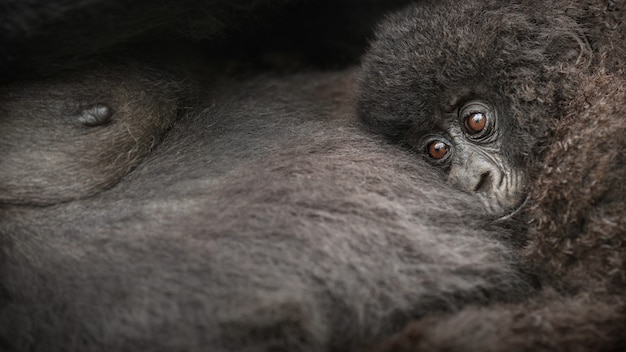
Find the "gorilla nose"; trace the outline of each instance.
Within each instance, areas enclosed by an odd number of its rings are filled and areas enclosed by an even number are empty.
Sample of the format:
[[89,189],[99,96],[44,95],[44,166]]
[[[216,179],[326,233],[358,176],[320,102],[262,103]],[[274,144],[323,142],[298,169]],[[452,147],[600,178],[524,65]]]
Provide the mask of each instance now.
[[469,193],[484,193],[489,194],[493,191],[495,186],[494,182],[497,182],[497,173],[492,166],[482,162],[473,162],[462,166],[460,165],[453,165],[448,178],[449,183]]
[[491,172],[487,171],[486,171],[479,175],[478,181],[475,186],[473,190],[475,192],[479,192],[487,190],[491,188],[492,186],[493,178]]

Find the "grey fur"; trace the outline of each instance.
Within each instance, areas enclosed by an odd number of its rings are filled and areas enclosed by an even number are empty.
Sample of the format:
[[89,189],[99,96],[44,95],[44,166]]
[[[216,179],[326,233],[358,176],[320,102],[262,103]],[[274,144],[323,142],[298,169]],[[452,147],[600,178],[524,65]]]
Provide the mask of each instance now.
[[140,161],[160,139],[176,118],[179,101],[180,85],[165,74],[133,64],[115,65],[109,64],[81,70],[43,81],[25,82],[0,87],[0,151],[0,203],[23,204],[49,204],[82,197],[95,193],[115,183]]
[[[260,77],[242,82],[210,76],[198,98],[209,107],[201,112],[188,112],[178,80],[141,67],[103,65],[60,78],[11,86],[2,91],[3,125],[0,155],[24,165],[4,169],[2,199],[0,211],[0,349],[8,351],[277,351],[343,351],[363,347],[392,333],[412,318],[420,319],[384,346],[394,349],[565,350],[570,347],[618,349],[624,345],[623,253],[624,233],[607,215],[623,220],[623,152],[612,150],[604,163],[588,165],[580,161],[598,152],[593,144],[578,143],[580,155],[561,159],[566,142],[544,155],[540,151],[554,139],[594,140],[594,128],[585,128],[583,137],[574,129],[538,123],[520,135],[513,134],[516,145],[536,145],[518,159],[550,165],[560,179],[568,180],[564,199],[541,194],[555,178],[548,170],[534,171],[541,179],[526,211],[542,219],[547,228],[531,223],[528,232],[514,219],[495,224],[487,219],[472,198],[445,185],[440,175],[410,152],[362,130],[354,111],[355,73],[314,73],[289,77]],[[526,111],[549,111],[534,118],[561,116],[569,124],[592,101],[582,121],[612,121],[622,110],[592,108],[623,97],[623,82],[611,75],[623,69],[622,46],[614,45],[621,31],[596,30],[606,17],[592,16],[590,22],[581,22],[599,2],[585,2],[576,8],[566,2],[538,14],[551,20],[532,22],[512,15],[510,25],[539,30],[555,25],[577,30],[553,33],[559,46],[539,46],[543,54],[566,49],[565,62],[550,56],[547,72],[518,71],[547,83],[536,91],[523,89]],[[603,77],[569,77],[561,82],[559,70],[587,68],[601,65],[610,77],[602,86],[610,95],[580,90],[578,83],[589,85]],[[583,181],[612,186],[593,188],[594,206],[578,201],[579,177],[562,170],[575,164],[596,176]],[[537,294],[526,264],[534,266],[546,286]],[[558,237],[570,215],[592,227],[567,227],[567,236]],[[619,138],[623,130],[608,126],[605,137]],[[555,215],[548,210],[560,209],[565,202],[575,212]],[[108,106],[114,114],[95,112],[93,106]],[[381,98],[372,111],[394,103]],[[113,87],[127,88],[134,98],[118,93]],[[57,149],[73,157],[50,158]],[[530,235],[530,246],[520,251],[525,235]],[[41,108],[32,109],[28,97],[35,97]],[[543,57],[533,50],[521,58]],[[567,9],[567,18],[549,16]],[[125,104],[139,104],[125,115]],[[72,48],[56,58],[77,54]],[[121,126],[136,128],[131,136]],[[571,110],[562,110],[574,98]],[[49,172],[49,159],[57,172]]]
[[529,175],[528,200],[515,216],[528,222],[528,245],[520,251],[523,261],[532,264],[540,275],[544,286],[538,295],[520,303],[466,308],[456,314],[432,316],[413,322],[400,334],[384,343],[380,351],[619,351],[626,349],[624,330],[626,324],[626,197],[625,178],[626,128],[625,89],[626,33],[623,1],[497,1],[423,1],[391,17],[381,27],[364,62],[365,71],[359,101],[360,117],[373,129],[400,143],[414,147],[415,137],[441,127],[439,108],[448,101],[481,98],[496,102],[496,106],[509,119],[504,131],[510,159]]
[[577,97],[562,107],[566,116],[556,125],[552,146],[543,161],[545,165],[534,184],[526,212],[530,222],[528,228],[530,243],[521,251],[522,259],[538,268],[545,286],[538,296],[517,304],[497,304],[487,307],[469,307],[453,315],[433,316],[412,322],[403,332],[385,342],[378,351],[576,351],[623,351],[626,347],[626,297],[624,293],[626,286],[626,165],[624,158],[626,151],[626,109],[623,103],[626,98],[626,79],[602,71],[584,79]]
[[[421,140],[428,135],[446,136],[459,151],[472,148],[472,158],[496,159],[494,169],[503,168],[523,179],[532,179],[532,165],[536,165],[540,149],[549,135],[550,120],[558,115],[559,103],[571,97],[579,82],[578,73],[584,71],[591,63],[591,50],[583,35],[583,26],[558,8],[538,1],[490,1],[423,1],[389,17],[380,27],[369,51],[363,60],[364,73],[358,105],[359,115],[370,128],[410,147],[420,156],[425,154]],[[494,135],[499,138],[487,145],[454,136],[450,126],[457,122],[456,112],[472,100],[483,101],[499,124]],[[520,203],[496,199],[499,192],[475,192],[475,180],[458,182],[459,172],[467,178],[480,179],[480,174],[490,169],[483,167],[474,174],[468,168],[479,163],[466,156],[459,161],[453,160],[451,170],[445,170],[451,180],[460,185],[467,183],[466,191],[474,193],[485,205],[486,210],[503,208],[500,203]],[[510,198],[522,198],[517,189]],[[498,170],[502,174],[507,175],[506,170]],[[486,193],[487,200],[480,194]]]
[[[518,234],[485,221],[471,199],[440,182],[436,174],[409,153],[361,130],[354,113],[355,72],[317,73],[280,78],[262,77],[241,83],[217,80],[207,99],[211,104],[204,112],[188,114],[176,122],[161,144],[113,187],[88,197],[43,207],[4,205],[1,209],[0,341],[4,351],[343,351],[356,348],[391,333],[409,319],[437,312],[454,312],[466,305],[518,301],[533,291],[533,279],[519,266],[510,244]],[[29,133],[46,135],[50,125],[34,127],[29,123],[33,117],[20,115],[13,121],[29,128]],[[76,170],[73,179],[79,179],[84,170]]]

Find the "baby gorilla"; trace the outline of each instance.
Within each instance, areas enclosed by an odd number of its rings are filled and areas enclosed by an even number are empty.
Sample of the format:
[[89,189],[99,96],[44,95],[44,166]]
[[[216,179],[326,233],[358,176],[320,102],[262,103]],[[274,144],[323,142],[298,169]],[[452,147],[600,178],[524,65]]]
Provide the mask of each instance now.
[[[546,6],[534,1],[511,5],[501,1],[473,2],[469,1],[438,4],[423,1],[391,17],[380,29],[363,63],[364,69],[358,108],[361,118],[372,128],[413,149],[446,176],[449,183],[476,196],[490,214],[499,217],[513,213],[526,200],[528,180],[532,178],[532,167],[549,133],[550,116],[556,116],[558,104],[572,95],[577,83],[577,72],[589,65],[591,51],[577,22],[555,6]],[[502,11],[504,6],[528,10]]]
[[526,1],[522,4],[501,1],[420,2],[384,23],[365,60],[359,106],[360,116],[370,127],[413,149],[446,174],[449,181],[481,199],[489,211],[499,215],[514,211],[520,199],[529,199],[521,212],[529,221],[519,235],[529,241],[520,252],[523,261],[537,269],[542,286],[538,295],[521,303],[468,306],[452,315],[433,315],[415,321],[393,339],[386,341],[380,351],[620,351],[626,349],[626,338],[623,331],[626,324],[626,189],[625,185],[626,123],[626,99],[624,2],[593,0],[576,2],[546,2]]
[[136,67],[127,64],[92,68],[42,82],[22,83],[3,87],[0,91],[0,115],[8,118],[0,119],[0,148],[2,155],[0,162],[0,203],[23,204],[46,204],[78,198],[93,194],[115,183],[133,167],[158,141],[176,117],[177,105],[176,94],[180,89],[170,77],[155,70]]

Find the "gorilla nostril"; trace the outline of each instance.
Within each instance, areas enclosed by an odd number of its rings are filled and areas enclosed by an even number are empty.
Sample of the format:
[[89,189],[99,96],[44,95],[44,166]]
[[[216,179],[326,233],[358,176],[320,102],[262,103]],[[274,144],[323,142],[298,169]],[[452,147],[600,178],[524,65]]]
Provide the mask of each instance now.
[[500,175],[500,179],[498,185],[498,186],[500,189],[505,181],[505,177],[507,175],[503,172],[501,172]]
[[480,178],[474,189],[474,192],[478,192],[478,191],[488,187],[491,182],[491,174],[488,170],[480,175]]

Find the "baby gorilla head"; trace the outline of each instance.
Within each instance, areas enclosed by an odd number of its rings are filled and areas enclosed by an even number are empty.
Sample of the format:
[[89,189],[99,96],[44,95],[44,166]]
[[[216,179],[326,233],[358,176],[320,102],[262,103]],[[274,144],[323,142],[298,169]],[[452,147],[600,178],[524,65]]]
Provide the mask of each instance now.
[[495,214],[500,214],[519,205],[525,197],[524,191],[526,180],[526,173],[504,154],[509,146],[503,139],[504,130],[500,125],[506,123],[505,118],[498,115],[498,111],[490,101],[474,97],[468,100],[439,109],[441,125],[428,131],[423,131],[416,127],[412,135],[417,138],[412,144],[422,148],[423,155],[433,165],[447,172],[449,182],[463,190],[476,194],[489,212]]
[[506,215],[514,211],[526,198],[526,188],[543,142],[548,138],[551,120],[558,114],[558,105],[573,94],[579,71],[588,65],[590,50],[577,23],[550,2],[529,1],[519,4],[503,1],[427,1],[420,2],[389,18],[381,25],[369,51],[364,58],[358,109],[360,117],[368,126],[413,149],[445,174],[450,183],[477,196],[488,212],[496,216]]

